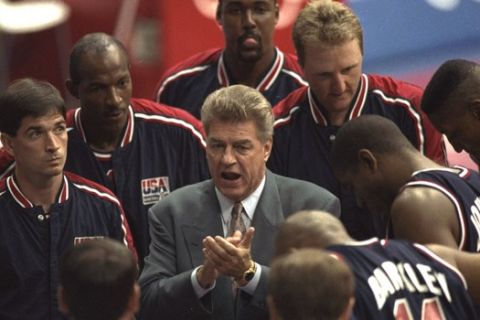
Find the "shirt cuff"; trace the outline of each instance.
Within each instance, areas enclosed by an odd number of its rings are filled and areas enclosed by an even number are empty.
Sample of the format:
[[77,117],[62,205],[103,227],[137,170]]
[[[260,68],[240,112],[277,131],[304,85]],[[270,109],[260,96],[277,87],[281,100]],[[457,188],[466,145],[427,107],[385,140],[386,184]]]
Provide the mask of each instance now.
[[191,280],[193,287],[194,290],[197,297],[197,298],[201,298],[209,292],[215,287],[216,281],[214,281],[212,285],[208,288],[203,288],[198,281],[197,277],[197,273],[198,269],[202,266],[198,266],[200,267],[195,268],[192,273],[191,276]]
[[261,265],[255,262],[256,266],[256,270],[253,278],[244,286],[239,287],[239,289],[251,295],[253,295],[257,287],[260,280],[261,272]]

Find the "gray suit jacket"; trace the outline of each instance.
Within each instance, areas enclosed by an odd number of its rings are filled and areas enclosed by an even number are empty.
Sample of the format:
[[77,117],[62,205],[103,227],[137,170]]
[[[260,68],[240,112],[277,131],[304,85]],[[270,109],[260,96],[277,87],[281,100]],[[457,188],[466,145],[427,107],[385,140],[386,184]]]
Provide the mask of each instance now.
[[253,296],[240,290],[237,299],[233,298],[232,279],[222,276],[218,278],[214,289],[199,300],[195,294],[190,277],[194,268],[203,264],[202,241],[206,236],[223,235],[220,206],[217,198],[212,180],[205,181],[176,190],[151,208],[149,213],[151,242],[149,255],[145,260],[145,265],[139,281],[142,289],[142,299],[140,319],[210,319],[229,320],[238,319],[245,320],[268,319],[266,303],[266,281],[270,262],[274,249],[274,241],[278,225],[282,223],[288,215],[300,210],[309,209],[317,209],[330,212],[338,216],[340,212],[340,205],[338,199],[326,190],[314,184],[277,175],[267,171],[265,186],[254,214],[252,225],[256,229],[252,244],[251,253],[253,260],[260,264],[262,271],[259,283]]

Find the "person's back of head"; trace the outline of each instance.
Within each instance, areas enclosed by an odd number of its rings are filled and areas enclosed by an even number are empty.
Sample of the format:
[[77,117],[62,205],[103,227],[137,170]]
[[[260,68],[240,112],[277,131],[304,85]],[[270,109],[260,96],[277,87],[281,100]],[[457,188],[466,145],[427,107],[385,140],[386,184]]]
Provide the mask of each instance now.
[[233,85],[231,86],[222,88],[211,93],[206,99],[202,107],[201,118],[205,131],[208,135],[211,122],[216,121],[231,123],[237,123],[249,121],[254,121],[257,129],[258,137],[262,142],[272,138],[273,134],[273,129],[274,119],[271,106],[264,96],[257,90],[244,85]]
[[344,171],[355,167],[359,161],[358,156],[359,151],[363,149],[368,150],[376,155],[389,155],[400,154],[408,150],[410,152],[417,152],[415,148],[403,134],[395,123],[389,119],[376,115],[364,115],[345,123],[340,129],[337,134],[331,150],[331,162],[335,171]]
[[325,252],[318,249],[304,248],[292,252],[277,258],[272,262],[268,280],[268,302],[271,319],[278,320],[326,320],[349,319],[354,303],[354,277],[348,266],[343,262]]
[[[429,115],[442,111],[446,101],[455,93],[466,80],[472,81],[476,78],[476,83],[480,84],[480,65],[475,62],[461,59],[453,59],[445,62],[436,70],[426,87],[423,94],[421,106],[422,110]],[[455,107],[457,112],[461,112],[461,107],[467,107],[465,106],[453,103],[451,106]],[[476,91],[480,94],[480,89],[476,89]]]
[[131,316],[138,311],[140,290],[136,282],[138,270],[135,260],[128,248],[121,243],[110,239],[98,239],[86,241],[68,250],[62,258],[60,265],[60,276],[59,303],[61,311],[73,319],[78,320],[117,320],[123,317]]
[[356,39],[363,54],[363,32],[360,22],[358,18],[349,7],[337,1],[329,0],[313,0],[308,3],[298,16],[293,27],[292,34],[293,42],[295,46],[300,65],[304,65],[304,49],[306,45],[311,45],[334,46],[343,44],[352,40]]
[[308,211],[299,211],[288,217],[285,222],[280,225],[277,233],[275,245],[275,252],[274,256],[279,256],[287,253],[299,248],[315,248],[322,249],[330,245],[343,243],[351,240],[346,230],[340,220],[334,216],[326,212],[314,210]]
[[65,118],[66,110],[64,101],[60,93],[54,86],[47,82],[30,78],[23,78],[15,81],[10,84],[4,92],[0,94],[0,132],[7,134],[12,137],[16,136],[17,132],[21,125],[23,119],[27,117],[37,118],[52,114],[60,114]]

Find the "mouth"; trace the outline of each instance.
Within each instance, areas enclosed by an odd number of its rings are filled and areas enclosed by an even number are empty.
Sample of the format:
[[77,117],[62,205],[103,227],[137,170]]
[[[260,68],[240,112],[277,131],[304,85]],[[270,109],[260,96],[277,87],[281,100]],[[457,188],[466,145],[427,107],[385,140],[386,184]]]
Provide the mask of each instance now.
[[113,109],[104,113],[104,117],[107,118],[114,119],[118,118],[122,116],[124,112],[124,109]]
[[238,41],[240,46],[247,49],[256,49],[260,44],[260,40],[261,40],[259,36],[255,34],[251,33],[245,33],[240,37]]
[[239,179],[240,179],[241,175],[237,173],[231,172],[222,172],[221,175],[222,179],[229,181],[235,181]]

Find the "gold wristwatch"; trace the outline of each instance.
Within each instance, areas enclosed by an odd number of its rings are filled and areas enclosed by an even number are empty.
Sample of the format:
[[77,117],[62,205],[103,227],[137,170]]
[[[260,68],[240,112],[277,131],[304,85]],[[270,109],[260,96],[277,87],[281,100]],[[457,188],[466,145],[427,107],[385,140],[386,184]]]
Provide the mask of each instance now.
[[254,276],[256,272],[256,263],[252,260],[251,259],[251,264],[250,266],[237,281],[241,281],[242,280],[248,282],[253,279]]

